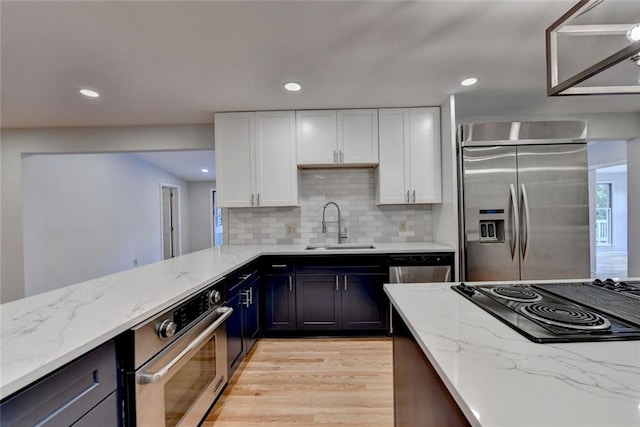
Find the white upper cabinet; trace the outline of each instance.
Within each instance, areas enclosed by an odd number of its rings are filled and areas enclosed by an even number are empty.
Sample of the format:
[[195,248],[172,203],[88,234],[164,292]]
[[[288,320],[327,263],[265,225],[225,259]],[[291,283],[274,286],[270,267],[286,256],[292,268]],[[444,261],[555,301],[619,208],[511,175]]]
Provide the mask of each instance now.
[[297,128],[298,166],[345,166],[376,165],[378,161],[378,118],[376,109],[356,110],[324,110],[296,111]]
[[336,110],[318,110],[316,111],[296,111],[297,131],[297,141],[298,165],[316,165],[333,164],[337,163],[338,158],[337,145],[337,135],[336,114]]
[[299,204],[298,185],[296,162],[295,123],[295,113],[291,111],[276,111],[270,112],[219,113],[215,115],[216,184],[219,207],[247,207],[294,206]]
[[216,183],[217,200],[220,207],[250,207],[253,190],[254,173],[255,165],[253,153],[255,149],[255,113],[221,113],[215,115],[214,121],[215,143]]
[[378,164],[378,113],[377,109],[359,109],[355,110],[337,110],[337,131],[338,144],[339,162],[350,165],[367,164],[373,165]]
[[395,108],[379,110],[379,140],[380,160],[377,172],[377,183],[376,200],[377,204],[410,204],[419,203],[424,204],[441,203],[441,169],[439,108]]
[[280,111],[276,112],[256,112],[256,143],[255,147],[256,169],[256,181],[257,205],[262,206],[294,206],[299,204],[298,177],[296,162],[296,138],[295,115],[294,111]]

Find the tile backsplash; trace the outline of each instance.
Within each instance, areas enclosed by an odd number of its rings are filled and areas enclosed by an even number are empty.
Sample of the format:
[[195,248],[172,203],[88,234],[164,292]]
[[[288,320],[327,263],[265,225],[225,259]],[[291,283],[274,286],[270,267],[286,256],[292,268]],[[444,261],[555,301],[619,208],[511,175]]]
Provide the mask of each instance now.
[[[337,243],[337,223],[327,224],[327,233],[322,233],[321,227],[323,206],[330,201],[334,201],[340,206],[343,226],[346,226],[348,238],[344,242],[353,243],[398,242],[419,242],[432,241],[432,213],[430,205],[417,205],[375,206],[375,169],[316,169],[299,171],[300,183],[300,207],[264,208],[227,208],[226,224],[228,228],[229,244],[286,244]],[[326,221],[337,221],[337,211],[333,205],[326,208]],[[400,223],[406,223],[406,230],[400,231]]]

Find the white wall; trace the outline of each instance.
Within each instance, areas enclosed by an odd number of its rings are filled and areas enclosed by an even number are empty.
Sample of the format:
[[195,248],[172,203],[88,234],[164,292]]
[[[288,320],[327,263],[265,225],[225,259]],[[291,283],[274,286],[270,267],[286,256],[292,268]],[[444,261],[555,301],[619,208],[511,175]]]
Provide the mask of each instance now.
[[628,275],[631,277],[640,277],[640,137],[627,142],[627,171],[628,193]]
[[215,181],[195,181],[189,183],[189,204],[190,226],[190,252],[212,247],[211,233],[212,225],[212,199],[211,190],[216,188]]
[[593,141],[588,143],[588,164],[590,169],[615,165],[626,164],[627,159],[627,142],[624,140],[611,140],[607,141]]
[[160,182],[180,187],[180,232],[182,250],[189,248],[189,220],[188,183],[131,154],[77,154],[73,155],[32,155],[24,157],[22,164],[24,261],[25,271],[25,297],[132,268],[135,258],[140,266],[162,260],[161,243],[162,239]]
[[[441,106],[441,147],[442,195],[442,203],[432,205],[433,229],[433,241],[457,248],[459,244],[458,225],[457,169],[456,160],[456,134],[455,127],[456,123],[455,100],[453,95],[448,97]],[[455,266],[459,265],[459,254],[456,250],[455,257]],[[460,268],[456,267],[456,281],[460,276]]]
[[209,124],[199,125],[132,126],[89,128],[3,129],[0,134],[1,163],[0,195],[1,217],[1,246],[2,250],[0,286],[0,303],[24,297],[23,245],[21,163],[21,155],[28,153],[73,153],[128,152],[164,150],[211,150],[214,146],[213,126]]

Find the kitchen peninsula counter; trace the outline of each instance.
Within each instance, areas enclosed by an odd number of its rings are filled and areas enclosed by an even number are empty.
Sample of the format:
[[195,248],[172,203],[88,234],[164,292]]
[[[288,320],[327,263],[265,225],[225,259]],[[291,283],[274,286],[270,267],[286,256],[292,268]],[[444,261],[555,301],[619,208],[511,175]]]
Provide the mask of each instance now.
[[492,427],[545,426],[549,427],[572,426],[596,426],[605,427],[640,426],[640,341],[616,341],[554,344],[538,344],[530,341],[451,289],[452,283],[433,284],[385,285],[385,290],[399,316],[466,418],[471,425]]
[[376,249],[305,250],[305,245],[229,246],[207,249],[164,261],[140,267],[0,305],[0,399],[4,398],[41,378],[184,298],[188,297],[213,282],[263,255],[312,255],[453,252],[453,248],[433,243],[375,243]]

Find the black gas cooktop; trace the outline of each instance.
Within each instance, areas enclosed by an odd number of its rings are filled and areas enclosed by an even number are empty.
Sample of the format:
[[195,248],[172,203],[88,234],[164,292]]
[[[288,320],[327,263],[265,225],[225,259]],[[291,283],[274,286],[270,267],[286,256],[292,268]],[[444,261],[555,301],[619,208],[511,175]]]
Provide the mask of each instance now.
[[609,279],[602,281],[597,279],[589,283],[506,284],[486,285],[471,285],[462,283],[451,288],[532,341],[540,343],[621,340],[640,340],[640,282],[622,282]]

